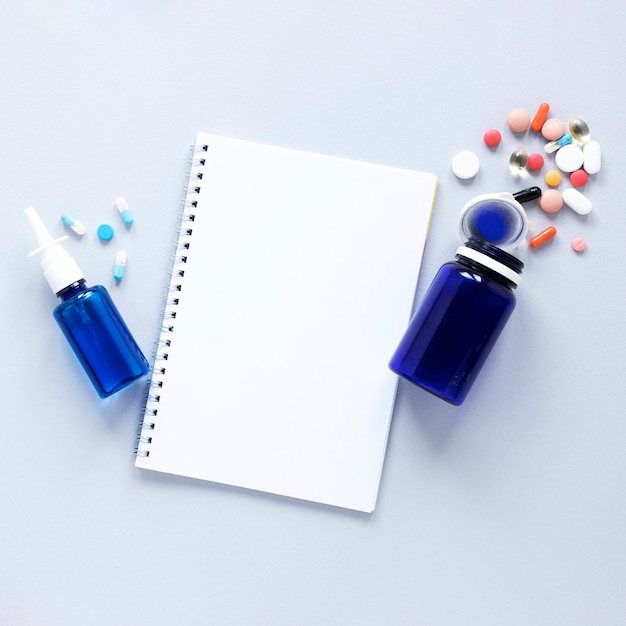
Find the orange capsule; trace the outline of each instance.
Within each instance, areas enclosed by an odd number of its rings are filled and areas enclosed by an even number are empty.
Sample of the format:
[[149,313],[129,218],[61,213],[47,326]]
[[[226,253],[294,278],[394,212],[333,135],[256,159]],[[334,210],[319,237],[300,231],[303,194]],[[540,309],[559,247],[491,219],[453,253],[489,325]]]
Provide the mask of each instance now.
[[549,104],[544,102],[539,107],[531,123],[531,130],[536,132],[540,131],[543,125],[547,118],[550,108]]
[[536,235],[530,239],[529,243],[530,247],[536,248],[544,244],[551,239],[557,234],[557,229],[553,226],[549,226]]

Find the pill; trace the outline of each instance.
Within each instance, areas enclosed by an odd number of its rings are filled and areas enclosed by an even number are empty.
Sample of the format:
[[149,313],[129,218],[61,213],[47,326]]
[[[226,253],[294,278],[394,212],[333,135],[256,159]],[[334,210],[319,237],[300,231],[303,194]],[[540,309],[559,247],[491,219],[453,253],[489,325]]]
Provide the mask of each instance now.
[[117,252],[113,269],[113,276],[116,281],[120,281],[124,277],[126,265],[127,256],[125,251],[121,250]]
[[454,174],[461,179],[471,179],[479,172],[480,164],[478,157],[472,151],[463,151],[456,154],[452,161],[452,169]]
[[86,231],[85,226],[81,223],[77,221],[67,213],[62,213],[60,217],[62,222],[74,232],[80,236],[84,235]]
[[570,174],[570,183],[575,187],[583,187],[588,181],[588,176],[587,172],[583,169],[578,169]]
[[569,121],[569,128],[571,133],[575,140],[581,143],[586,143],[591,139],[591,135],[590,130],[588,125],[585,121],[578,117],[572,117]]
[[555,163],[561,171],[569,173],[579,169],[583,164],[584,160],[583,151],[577,145],[570,144],[561,148],[556,152],[555,159]]
[[575,237],[572,241],[572,248],[577,252],[583,252],[586,248],[587,244],[585,239],[582,237]]
[[99,238],[103,241],[108,241],[112,239],[114,235],[114,231],[113,227],[108,224],[101,224],[97,230],[97,234]]
[[561,181],[561,173],[556,170],[551,170],[545,174],[545,178],[546,184],[551,187],[555,187],[559,185]]
[[134,218],[130,210],[126,201],[123,197],[119,197],[115,199],[115,204],[117,209],[124,224],[128,226],[132,225],[134,221]]
[[529,202],[530,201],[535,200],[541,197],[542,193],[541,189],[537,186],[533,186],[519,191],[512,194],[515,200],[521,203]]
[[509,159],[509,169],[512,174],[518,174],[523,171],[526,167],[528,162],[528,152],[526,148],[522,146],[520,146],[514,150]]
[[571,144],[573,140],[572,134],[568,133],[564,133],[560,138],[552,141],[546,144],[544,148],[545,152],[549,154],[555,152],[566,145]]
[[539,201],[540,206],[546,213],[554,213],[559,211],[563,205],[563,198],[561,193],[554,189],[548,189],[542,193],[542,195]]
[[483,138],[485,144],[489,147],[496,147],[501,141],[501,133],[496,129],[491,129],[486,131]]
[[526,110],[519,108],[515,108],[507,115],[507,124],[512,131],[518,133],[524,132],[530,126],[530,114]]
[[532,171],[538,171],[543,167],[544,163],[544,159],[542,155],[538,153],[533,153],[528,156],[527,168]]
[[539,107],[531,123],[531,130],[536,132],[540,131],[547,118],[550,108],[549,104],[544,102]]
[[583,162],[583,166],[586,172],[592,175],[598,173],[601,167],[601,150],[600,145],[597,141],[591,140],[584,144],[583,151],[584,158]]
[[564,134],[565,130],[565,125],[563,121],[559,119],[555,118],[550,118],[544,122],[541,131],[542,135],[548,140],[556,140]]
[[553,226],[549,226],[543,230],[529,240],[529,247],[536,248],[544,244],[552,239],[557,233],[557,229]]
[[567,188],[562,193],[564,203],[566,204],[576,212],[581,215],[587,215],[592,209],[592,204],[590,200],[575,188]]

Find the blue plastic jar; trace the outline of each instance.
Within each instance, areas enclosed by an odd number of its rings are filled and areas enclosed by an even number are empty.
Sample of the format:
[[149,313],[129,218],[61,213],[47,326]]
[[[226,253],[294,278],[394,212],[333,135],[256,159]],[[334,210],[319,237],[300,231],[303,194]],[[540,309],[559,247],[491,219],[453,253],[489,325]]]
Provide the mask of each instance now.
[[515,307],[516,301],[513,291],[519,281],[523,265],[522,261],[491,243],[472,237],[465,245],[458,248],[455,261],[443,265],[435,277],[390,362],[390,368],[396,373],[456,406],[462,404],[496,341]]

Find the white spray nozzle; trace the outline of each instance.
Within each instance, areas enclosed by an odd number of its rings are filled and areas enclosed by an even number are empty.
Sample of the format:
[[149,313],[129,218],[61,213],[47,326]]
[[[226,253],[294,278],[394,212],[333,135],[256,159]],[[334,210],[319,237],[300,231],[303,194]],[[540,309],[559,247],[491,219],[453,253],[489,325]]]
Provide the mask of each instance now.
[[54,239],[52,237],[34,207],[30,206],[25,209],[25,213],[36,236],[38,248],[30,252],[28,256],[32,256],[44,251],[47,248],[51,246],[67,239],[67,235]]
[[41,264],[44,271],[44,275],[55,295],[68,286],[85,278],[75,261],[59,243],[68,238],[66,235],[56,239],[52,237],[34,207],[25,208],[25,213],[36,236],[39,247],[31,252],[29,256],[41,253]]

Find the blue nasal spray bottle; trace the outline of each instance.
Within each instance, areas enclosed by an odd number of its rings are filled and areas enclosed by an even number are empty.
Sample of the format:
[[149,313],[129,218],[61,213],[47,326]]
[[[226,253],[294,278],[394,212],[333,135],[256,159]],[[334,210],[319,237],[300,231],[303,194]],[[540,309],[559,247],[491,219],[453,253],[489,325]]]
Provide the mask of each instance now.
[[104,286],[99,285],[88,287],[84,276],[76,262],[60,244],[67,236],[53,239],[34,208],[27,207],[25,213],[36,235],[38,246],[29,256],[39,254],[45,277],[52,291],[62,300],[54,310],[53,315],[100,397],[106,398],[126,387],[146,375],[149,370],[149,365]]

